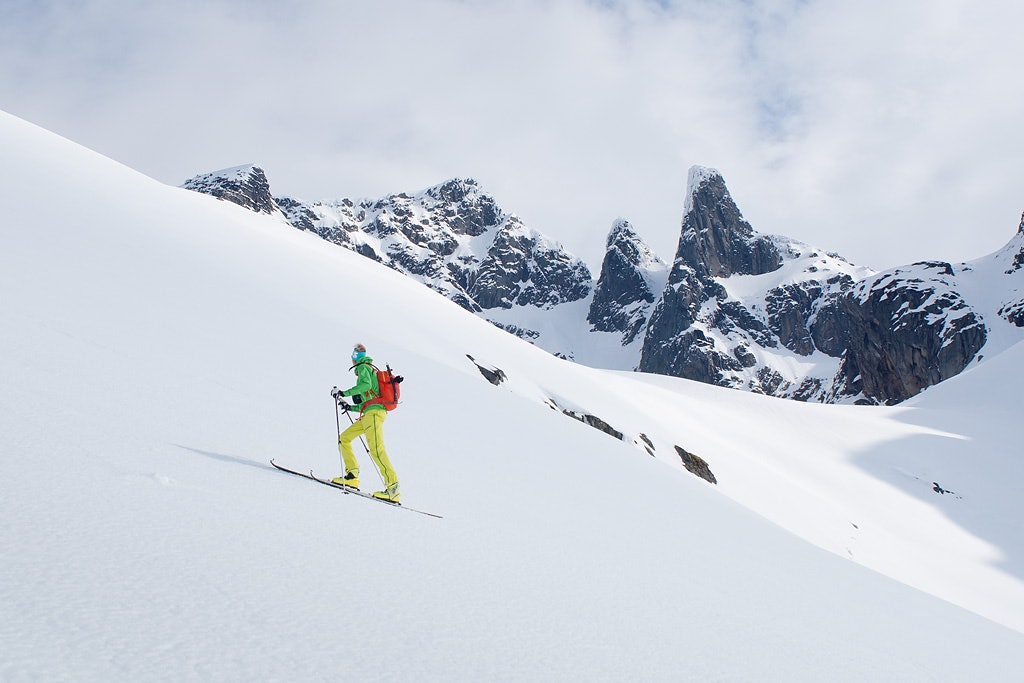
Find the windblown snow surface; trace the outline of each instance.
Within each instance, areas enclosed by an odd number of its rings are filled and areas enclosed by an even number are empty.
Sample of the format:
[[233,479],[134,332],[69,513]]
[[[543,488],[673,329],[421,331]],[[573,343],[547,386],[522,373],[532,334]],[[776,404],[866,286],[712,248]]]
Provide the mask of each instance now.
[[[0,113],[0,454],[0,676],[1,680],[802,681],[1014,680],[1024,665],[1024,558],[1016,397],[1024,351],[1019,345],[898,409],[806,405],[662,377],[590,369],[561,360],[497,329],[406,277],[309,234],[211,197],[168,187],[12,116]],[[349,386],[348,351],[356,340],[404,374],[403,404],[386,422],[387,443],[408,505],[443,514],[441,521],[385,506],[275,471],[269,459],[332,476],[339,470],[331,386]],[[719,480],[716,487],[682,470],[674,445],[704,457]],[[597,415],[625,434],[620,441],[550,408],[551,403]],[[467,355],[509,377],[498,387],[487,382]],[[642,432],[655,444],[655,458],[635,443]],[[375,484],[369,459],[362,454],[364,483]]]

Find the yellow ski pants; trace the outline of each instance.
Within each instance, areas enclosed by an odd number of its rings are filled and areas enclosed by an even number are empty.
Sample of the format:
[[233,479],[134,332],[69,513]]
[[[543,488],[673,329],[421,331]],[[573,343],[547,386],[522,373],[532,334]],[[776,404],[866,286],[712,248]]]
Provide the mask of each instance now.
[[353,424],[342,432],[339,437],[339,449],[343,460],[346,473],[353,472],[358,476],[359,466],[352,448],[352,441],[364,435],[371,457],[383,477],[385,488],[390,490],[398,483],[398,479],[385,448],[382,426],[386,418],[386,411],[381,409],[371,409],[362,414]]

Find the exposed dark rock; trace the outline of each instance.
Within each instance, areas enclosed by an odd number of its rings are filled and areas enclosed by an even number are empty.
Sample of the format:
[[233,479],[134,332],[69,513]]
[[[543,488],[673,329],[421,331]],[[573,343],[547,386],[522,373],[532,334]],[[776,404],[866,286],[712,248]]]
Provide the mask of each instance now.
[[[1023,244],[1013,257],[1011,268],[1005,272],[1010,274],[1024,267],[1024,246]],[[1019,228],[1017,234],[1019,236],[1024,236],[1024,214],[1023,212]]]
[[868,399],[882,403],[895,403],[915,395],[923,389],[960,373],[983,346],[987,338],[986,328],[960,295],[950,288],[950,278],[954,273],[951,264],[940,262],[926,262],[884,273],[864,283],[841,302],[851,327],[850,341],[840,372],[850,393],[862,392]]
[[512,324],[504,324],[488,319],[488,322],[505,331],[527,341],[532,341],[536,339],[540,336],[540,333],[534,330],[528,329]]
[[623,440],[624,435],[622,431],[617,430],[604,420],[594,415],[573,409],[560,406],[555,399],[549,398],[547,402],[553,408],[572,418],[597,429],[619,440]]
[[784,377],[775,370],[765,366],[761,366],[756,373],[756,381],[751,384],[750,389],[755,393],[761,393],[767,395],[775,395],[780,394],[787,385]]
[[514,216],[496,235],[485,257],[476,272],[476,277],[469,291],[470,296],[484,309],[499,308],[510,308],[514,305],[546,307],[582,299],[590,293],[592,276],[584,263],[568,254],[536,233],[527,229]]
[[565,411],[566,414],[580,420],[586,424],[614,437],[619,440],[623,439],[623,433],[615,429],[602,419],[590,414],[585,414],[579,415],[570,411]]
[[824,384],[822,380],[818,378],[808,377],[802,381],[799,387],[787,396],[793,400],[808,401],[815,397],[821,396],[824,391]]
[[455,234],[475,236],[483,235],[487,230],[499,225],[505,216],[491,196],[481,192],[478,184],[472,179],[453,179],[427,190],[426,194],[445,205],[443,211],[447,223]]
[[777,249],[769,239],[755,234],[753,228],[744,220],[730,194],[721,175],[709,169],[694,168],[690,174],[690,206],[683,219],[682,232],[675,260],[691,267],[701,276],[724,277],[734,274],[763,274],[778,269],[782,262]]
[[645,354],[641,360],[640,371],[650,371],[644,363],[659,364],[664,370],[660,373],[725,386],[730,384],[724,380],[723,370],[743,370],[744,364],[734,356],[721,353],[715,348],[714,340],[698,328],[693,328],[662,343],[648,354],[645,342]]
[[485,378],[491,383],[496,386],[505,381],[507,377],[501,369],[494,367],[488,368],[477,363],[473,357],[467,354],[467,358],[474,364]]
[[653,357],[657,346],[665,343],[675,335],[686,330],[696,321],[702,305],[709,297],[707,283],[701,280],[693,269],[678,263],[672,270],[668,284],[662,294],[649,322],[642,355]]
[[650,311],[650,307],[661,292],[667,267],[650,249],[634,231],[627,221],[621,220],[616,222],[608,236],[605,255],[587,318],[594,331],[621,332],[623,346],[631,343],[645,327]]
[[765,348],[774,348],[778,346],[777,340],[773,333],[760,319],[755,316],[741,303],[737,301],[723,301],[718,303],[711,318],[711,326],[729,335],[733,335],[737,330],[742,330],[750,338],[759,345]]
[[749,348],[745,344],[741,344],[734,349],[734,356],[744,368],[754,367],[757,363],[756,356],[750,352]]
[[822,294],[823,288],[818,282],[812,281],[798,284],[791,284],[775,288],[768,292],[765,300],[770,329],[776,335],[783,346],[802,356],[809,356],[814,352],[815,346],[810,329],[809,320],[815,303]]
[[1024,299],[1019,300],[1003,306],[999,309],[998,314],[1017,327],[1024,327]]
[[270,191],[269,183],[263,169],[250,165],[196,176],[186,181],[181,187],[214,196],[231,202],[258,213],[271,214],[278,210]]
[[652,440],[644,433],[640,433],[638,436],[639,442],[641,442],[649,455],[654,456],[656,449]]
[[[317,218],[316,214],[304,203],[294,199],[286,197],[280,197],[273,200],[283,213],[290,224],[300,229],[312,232],[316,232],[316,227],[315,222]],[[325,238],[325,234],[320,236]],[[345,238],[347,242],[347,233]]]
[[717,485],[717,480],[706,461],[704,461],[701,457],[689,452],[677,445],[673,446],[680,457],[683,465],[688,471],[710,483]]
[[959,495],[952,491],[943,488],[940,484],[936,482],[932,482],[932,490],[941,495],[949,495],[961,501],[962,497]]
[[[849,344],[850,332],[850,322],[841,304],[841,300],[844,295],[838,292],[833,292],[818,299],[813,308],[812,318],[809,323],[809,330],[812,341],[816,348],[829,356],[838,358],[844,354]],[[848,284],[847,289],[853,285],[852,279],[847,277]]]

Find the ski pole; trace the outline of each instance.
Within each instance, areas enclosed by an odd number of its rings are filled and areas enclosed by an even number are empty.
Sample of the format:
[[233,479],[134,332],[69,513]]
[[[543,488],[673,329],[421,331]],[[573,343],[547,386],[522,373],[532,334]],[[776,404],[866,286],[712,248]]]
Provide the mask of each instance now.
[[[345,470],[344,460],[343,459],[340,448],[340,436],[341,438],[340,419],[338,405],[338,400],[336,397],[334,401],[336,413],[336,422],[338,435],[337,438],[337,442],[339,446],[339,458],[341,462],[341,468],[342,476],[344,476]],[[335,391],[338,387],[334,387]]]

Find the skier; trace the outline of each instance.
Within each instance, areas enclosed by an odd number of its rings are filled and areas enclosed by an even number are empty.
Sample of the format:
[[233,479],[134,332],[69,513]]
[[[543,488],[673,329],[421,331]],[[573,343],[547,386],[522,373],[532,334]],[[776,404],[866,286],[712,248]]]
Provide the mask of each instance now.
[[[352,449],[352,441],[361,436],[365,436],[370,455],[384,479],[385,490],[373,493],[373,497],[397,503],[401,500],[398,478],[385,449],[382,427],[387,415],[386,407],[372,400],[380,396],[377,374],[363,344],[355,344],[351,357],[353,364],[352,368],[357,378],[356,384],[348,390],[333,389],[332,394],[342,409],[348,411],[359,411],[360,415],[349,428],[345,429],[339,436],[339,448],[345,468],[344,476],[332,479],[334,483],[359,489],[359,466]],[[357,405],[351,405],[342,399],[350,396]]]

